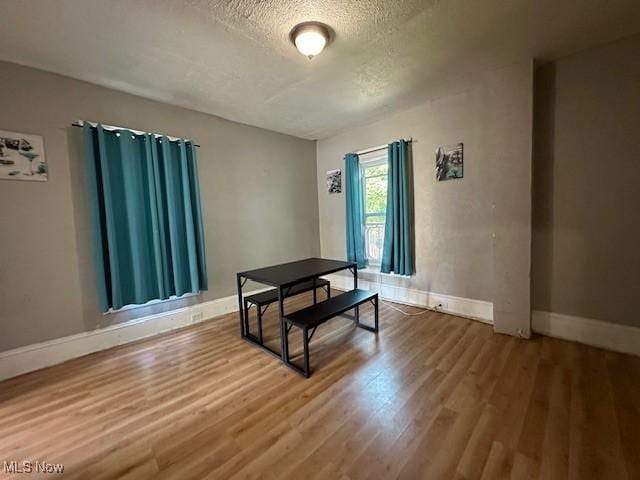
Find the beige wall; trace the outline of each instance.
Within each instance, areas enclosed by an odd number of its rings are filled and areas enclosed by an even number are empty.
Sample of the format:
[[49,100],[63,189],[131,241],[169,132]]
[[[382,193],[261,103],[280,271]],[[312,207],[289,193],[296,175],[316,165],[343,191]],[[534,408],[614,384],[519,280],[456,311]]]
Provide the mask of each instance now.
[[[528,336],[530,328],[531,175],[533,70],[530,61],[479,75],[464,87],[459,85],[448,94],[409,110],[385,117],[373,123],[352,129],[317,143],[319,213],[322,256],[334,258],[345,258],[344,195],[330,195],[326,192],[325,175],[327,170],[343,167],[343,158],[346,153],[408,137],[416,139],[412,145],[414,178],[416,273],[412,278],[384,276],[382,282],[433,292],[494,302],[494,319],[497,331]],[[464,180],[441,182],[435,180],[435,147],[464,142]]]
[[536,74],[536,101],[534,183],[533,309],[579,316],[617,323],[640,326],[640,310],[635,303],[640,291],[640,35],[568,57],[539,68]]
[[[317,196],[314,188],[316,173],[314,142],[234,123],[223,119],[159,103],[48,73],[0,62],[0,129],[43,135],[51,179],[47,183],[0,181],[0,351],[89,330],[153,312],[170,309],[182,304],[209,300],[233,294],[235,290],[235,273],[240,270],[319,254]],[[210,290],[197,297],[111,315],[102,315],[97,308],[82,172],[80,129],[69,126],[76,119],[92,120],[194,139],[203,147],[198,150],[201,189],[206,235],[209,282]]]
[[[530,286],[533,308],[640,326],[633,300],[640,288],[640,219],[637,213],[640,157],[640,37],[633,37],[559,60],[536,71],[533,248],[532,283],[529,279],[531,231],[530,222],[532,67],[529,62],[481,74],[471,82],[459,82],[433,100],[318,142],[306,141],[152,101],[24,67],[0,62],[0,129],[43,134],[50,173],[49,183],[0,181],[0,351],[84,331],[188,304],[233,294],[236,270],[318,254],[344,259],[344,196],[326,194],[325,170],[343,167],[343,154],[403,137],[413,137],[414,186],[416,213],[416,275],[410,278],[384,277],[383,282],[417,289],[494,302],[496,330],[516,334],[529,332]],[[97,309],[84,192],[80,131],[69,126],[74,119],[89,119],[192,138],[200,142],[199,159],[211,289],[200,296],[104,316]],[[437,145],[465,142],[465,177],[462,181],[435,182],[434,152]],[[318,190],[310,189],[315,177]]]

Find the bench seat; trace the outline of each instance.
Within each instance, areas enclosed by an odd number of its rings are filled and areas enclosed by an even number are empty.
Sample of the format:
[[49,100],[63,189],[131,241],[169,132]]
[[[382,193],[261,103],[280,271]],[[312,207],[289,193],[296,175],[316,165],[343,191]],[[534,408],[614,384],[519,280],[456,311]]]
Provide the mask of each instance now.
[[365,302],[373,299],[377,297],[377,293],[361,289],[355,289],[338,295],[319,303],[291,313],[285,317],[287,321],[301,328],[311,328],[315,327],[329,319],[346,312]]
[[[286,324],[284,333],[285,337],[285,349],[284,356],[285,362],[308,378],[310,374],[309,357],[309,344],[318,326],[326,321],[355,308],[355,322],[357,326],[377,334],[378,330],[378,293],[357,288],[300,310],[288,314],[284,318]],[[289,330],[294,326],[302,329],[302,336],[304,352],[304,364],[303,369],[289,362],[288,341]],[[374,306],[374,326],[362,325],[359,320],[359,305],[371,300]]]

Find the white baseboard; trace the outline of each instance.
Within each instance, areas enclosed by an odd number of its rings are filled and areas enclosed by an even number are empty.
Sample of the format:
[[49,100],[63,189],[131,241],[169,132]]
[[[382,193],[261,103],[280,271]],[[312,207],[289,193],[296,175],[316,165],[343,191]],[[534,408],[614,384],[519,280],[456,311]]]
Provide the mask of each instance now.
[[577,342],[614,351],[636,355],[640,355],[640,328],[592,319],[544,311],[533,311],[532,318],[532,330],[537,333],[549,336]]
[[[381,298],[398,303],[436,310],[445,313],[477,320],[489,324],[493,325],[493,304],[490,302],[418,290],[397,286],[366,281],[358,278],[358,287],[377,292]],[[333,274],[325,276],[331,283],[332,288],[347,290],[353,289],[353,281],[351,277]]]
[[[9,350],[0,353],[0,381],[9,378],[57,364],[92,353],[135,341],[200,322],[239,310],[237,296],[233,295],[161,313],[150,315],[107,327]],[[266,289],[262,289],[245,293],[246,296]]]

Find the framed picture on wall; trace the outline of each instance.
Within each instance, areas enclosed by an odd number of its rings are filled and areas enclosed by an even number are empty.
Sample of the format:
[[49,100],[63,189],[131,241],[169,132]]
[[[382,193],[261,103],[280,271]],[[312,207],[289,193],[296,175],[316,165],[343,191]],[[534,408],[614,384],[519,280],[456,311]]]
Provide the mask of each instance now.
[[464,158],[463,143],[458,143],[457,145],[438,147],[436,151],[436,179],[440,181],[456,179],[460,179],[464,177],[463,164]]
[[341,169],[336,169],[334,170],[327,171],[326,182],[327,180],[327,190],[329,194],[341,193]]
[[31,181],[47,181],[48,177],[48,170],[45,158],[43,137],[38,135],[6,131],[0,130],[0,179]]

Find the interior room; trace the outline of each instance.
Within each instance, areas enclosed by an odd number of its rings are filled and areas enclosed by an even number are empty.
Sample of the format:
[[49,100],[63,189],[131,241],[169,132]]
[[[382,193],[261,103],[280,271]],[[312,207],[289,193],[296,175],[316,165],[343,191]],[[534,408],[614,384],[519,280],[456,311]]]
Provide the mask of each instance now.
[[640,308],[633,303],[640,292],[640,8],[638,0],[484,0],[324,0],[2,0],[0,12],[0,478],[152,479],[639,479],[640,470]]

